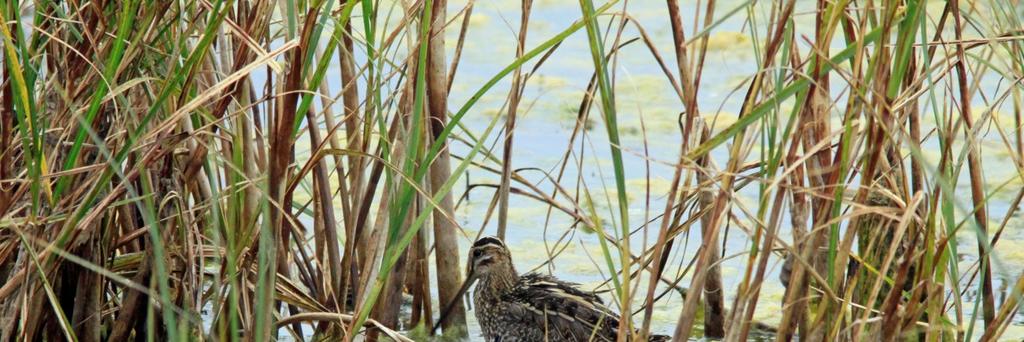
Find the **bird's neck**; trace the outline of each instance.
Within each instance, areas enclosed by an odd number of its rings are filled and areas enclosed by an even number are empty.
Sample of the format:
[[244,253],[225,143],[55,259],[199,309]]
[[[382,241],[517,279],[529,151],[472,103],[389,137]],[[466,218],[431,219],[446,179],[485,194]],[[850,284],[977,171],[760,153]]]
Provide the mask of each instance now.
[[490,297],[497,297],[513,289],[519,280],[519,276],[514,267],[509,266],[493,270],[480,280],[482,286],[478,287],[483,295]]

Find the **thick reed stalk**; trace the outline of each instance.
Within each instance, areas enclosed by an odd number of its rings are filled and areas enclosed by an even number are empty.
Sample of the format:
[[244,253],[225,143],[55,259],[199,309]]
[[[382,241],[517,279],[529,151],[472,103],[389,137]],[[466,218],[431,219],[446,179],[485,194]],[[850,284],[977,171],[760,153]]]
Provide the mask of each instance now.
[[[461,255],[458,248],[457,233],[460,227],[448,218],[455,210],[453,196],[446,192],[433,212],[434,250],[439,303],[457,302],[441,326],[447,331],[451,330],[462,336],[467,336],[465,310],[461,300],[456,300],[456,293],[462,282],[462,269],[459,262]],[[430,40],[428,44],[427,71],[426,78],[429,128],[431,140],[446,139],[440,135],[447,123],[449,82],[446,72],[446,64],[444,38],[444,24],[446,20],[447,0],[436,0],[431,17]],[[429,173],[430,189],[435,192],[443,188],[446,181],[452,177],[450,153],[446,141],[441,140],[442,149],[430,166]],[[428,315],[426,322],[431,322]],[[458,56],[453,63],[457,62]]]

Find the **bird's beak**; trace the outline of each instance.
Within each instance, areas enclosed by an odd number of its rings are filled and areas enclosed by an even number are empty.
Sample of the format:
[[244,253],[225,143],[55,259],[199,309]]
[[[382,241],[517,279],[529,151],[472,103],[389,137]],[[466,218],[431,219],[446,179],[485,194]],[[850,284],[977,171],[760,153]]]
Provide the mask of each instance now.
[[478,276],[475,274],[472,259],[467,266],[467,277],[458,291],[451,301],[446,305],[441,313],[437,322],[433,327],[430,334],[433,336],[451,312],[458,301],[463,300],[464,295],[468,296],[467,292],[471,285],[477,280]]
[[471,264],[467,273],[467,277],[462,286],[459,290],[454,298],[456,300],[461,300],[464,295],[468,303],[469,299],[468,288],[479,278],[475,270]]

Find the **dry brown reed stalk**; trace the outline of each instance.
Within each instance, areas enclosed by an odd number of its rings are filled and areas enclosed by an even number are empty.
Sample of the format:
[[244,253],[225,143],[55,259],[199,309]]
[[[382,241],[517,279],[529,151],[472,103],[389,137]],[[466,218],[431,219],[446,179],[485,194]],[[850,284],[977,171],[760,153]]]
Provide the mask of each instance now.
[[[496,236],[500,239],[506,239],[506,234],[508,217],[510,176],[512,171],[512,164],[514,135],[521,98],[525,87],[521,68],[517,68],[512,75],[512,83],[509,93],[507,108],[508,112],[505,120],[503,150],[502,155],[502,169],[501,186],[497,192],[498,200],[498,224]],[[532,0],[522,0],[519,28],[516,47],[516,58],[521,58],[525,51]]]
[[[956,49],[957,62],[956,66],[959,94],[960,110],[968,148],[968,171],[969,171],[975,223],[981,232],[988,232],[988,216],[981,172],[981,163],[977,148],[976,137],[974,133],[975,121],[971,112],[971,92],[967,84],[967,78],[966,63],[963,44],[957,44]],[[991,264],[989,256],[990,252],[990,247],[986,245],[986,239],[979,239],[978,253],[981,257],[981,266],[982,271],[981,286],[982,313],[985,325],[990,326],[995,318],[995,300],[993,290]],[[953,15],[955,38],[961,41],[964,29],[959,0],[950,2],[951,11]]]
[[[680,10],[677,1],[669,0],[667,4],[674,41],[676,57],[680,80],[683,85],[683,90],[682,94],[685,107],[686,122],[682,134],[683,147],[680,152],[679,164],[684,164],[684,153],[688,152],[688,144],[695,124],[695,119],[700,117],[697,104],[697,82],[691,74],[691,67],[687,57],[686,42]],[[681,316],[674,333],[674,339],[688,338],[689,330],[692,325],[697,301],[701,296],[687,296]],[[702,237],[704,241],[701,247],[701,255],[706,256],[715,251],[709,251],[710,246],[718,244],[717,230],[710,229],[713,221],[709,220],[707,224],[702,222]],[[663,225],[655,249],[655,254],[667,254],[666,246],[671,247],[671,240],[666,239],[665,232],[667,231]],[[689,288],[705,288],[700,274],[704,274],[707,263],[697,262],[697,275]],[[712,319],[708,321],[711,326],[710,332],[711,336],[720,335],[724,326],[723,322],[716,322]],[[655,263],[655,275],[661,272],[665,257],[659,256]],[[676,173],[673,177],[673,193],[678,183],[681,169],[677,168]],[[721,275],[711,275],[712,280],[708,287],[715,288],[714,279],[719,279]],[[719,292],[710,292],[714,299],[720,299]],[[722,312],[721,308],[709,309],[716,312]],[[648,286],[648,291],[652,292],[653,282]],[[710,212],[703,215],[706,217],[714,214]],[[721,303],[721,300],[712,300],[713,303]],[[701,50],[705,50],[707,46],[702,45]],[[666,208],[665,218],[669,216]],[[701,278],[701,283],[695,280]],[[648,307],[653,306],[648,302]]]
[[[443,213],[455,213],[454,201],[451,193],[446,193],[441,200],[433,215],[434,248],[439,303],[457,302],[446,320],[441,324],[445,330],[454,330],[453,336],[467,336],[465,310],[461,300],[457,300],[456,293],[462,282],[459,250],[457,238],[458,226]],[[446,61],[444,39],[447,1],[441,0],[436,3],[433,10],[428,54],[427,89],[427,101],[429,105],[429,136],[438,139],[447,122],[448,98],[451,83],[446,71]],[[429,173],[430,188],[435,191],[443,187],[446,180],[452,177],[450,152],[448,146],[442,146],[442,150],[431,166]],[[454,74],[459,55],[457,53],[453,60],[451,73]],[[429,291],[425,291],[425,304],[429,307]],[[429,327],[433,321],[427,314],[425,321]],[[467,6],[467,12],[472,5],[471,1]],[[423,279],[428,286],[429,279]],[[467,23],[469,13],[465,15]]]
[[[718,234],[726,204],[733,190],[734,175],[737,171],[742,151],[740,147],[744,145],[744,132],[741,128],[736,137],[730,153],[730,159],[723,176],[710,213],[710,218],[707,223],[702,234],[703,242],[699,253],[695,271],[690,288],[704,288],[706,280],[716,276],[709,276],[706,270],[715,258],[709,254],[713,251],[711,245],[718,243]],[[689,337],[697,302],[696,296],[691,296],[686,299],[675,333],[674,338],[681,339]],[[765,64],[771,64],[782,42],[782,23],[787,19],[780,19],[773,29],[765,54]],[[678,56],[681,66],[685,64],[682,33],[680,25],[676,23],[678,19],[678,6],[670,1],[670,16],[674,17],[673,24]],[[741,117],[753,107],[760,89],[763,74],[757,74],[751,82],[751,86],[746,95],[740,115]],[[740,332],[733,338],[746,339],[745,327],[740,329],[730,329],[731,333]],[[748,272],[739,289],[740,293],[737,298],[745,296]],[[744,312],[738,305],[734,305],[733,313]],[[687,78],[685,70],[681,67],[681,74],[685,84]],[[735,323],[740,322],[735,315],[731,321]],[[688,122],[688,128],[692,126],[692,122]],[[792,7],[791,1],[787,7]],[[755,243],[759,240],[755,236]]]

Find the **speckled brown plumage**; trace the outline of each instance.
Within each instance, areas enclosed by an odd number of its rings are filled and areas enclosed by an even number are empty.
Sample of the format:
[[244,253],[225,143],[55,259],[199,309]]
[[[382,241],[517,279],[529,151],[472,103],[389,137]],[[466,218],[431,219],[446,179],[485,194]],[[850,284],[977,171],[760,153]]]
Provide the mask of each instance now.
[[[516,272],[507,249],[499,239],[485,236],[476,242],[470,252],[468,281],[479,280],[474,295],[475,313],[486,341],[514,342],[525,341],[616,341],[619,318],[617,314],[608,309],[595,294],[577,289],[577,284],[559,280],[551,276],[534,273],[520,275]],[[650,341],[668,341],[666,336],[653,336]]]

